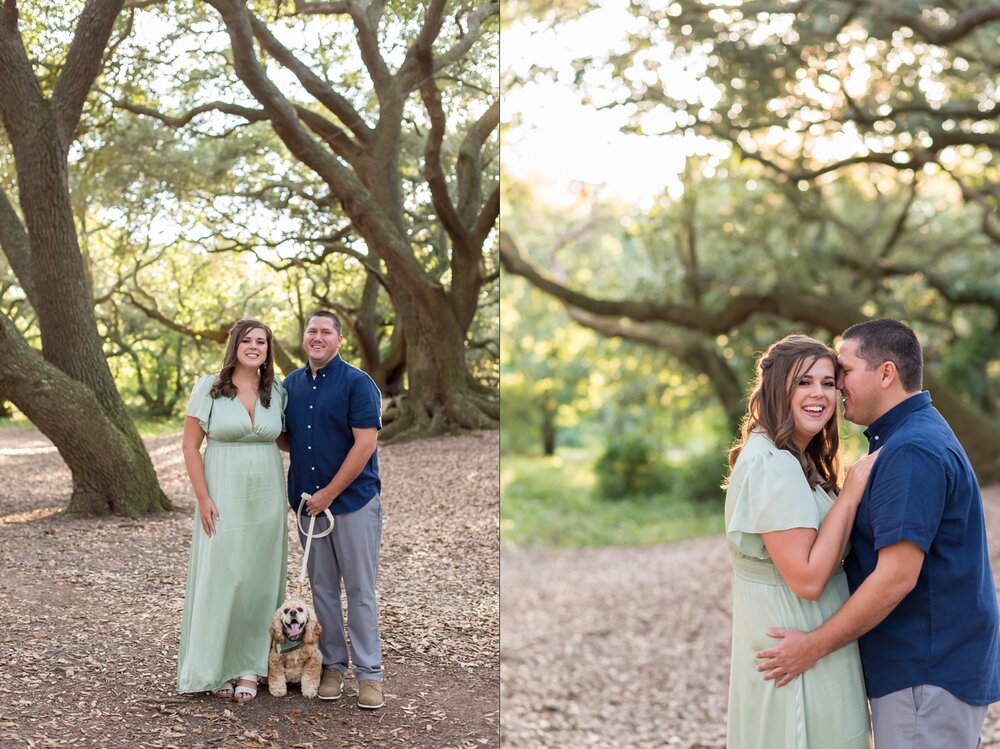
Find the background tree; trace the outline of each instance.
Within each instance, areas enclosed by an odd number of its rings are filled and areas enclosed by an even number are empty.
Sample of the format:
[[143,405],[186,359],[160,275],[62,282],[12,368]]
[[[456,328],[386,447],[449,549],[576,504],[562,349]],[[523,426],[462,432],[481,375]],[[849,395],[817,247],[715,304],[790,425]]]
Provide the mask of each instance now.
[[[558,303],[525,283],[511,279],[504,284],[502,290],[504,317],[501,335],[501,423],[501,447],[506,450],[520,452],[536,451],[546,455],[554,455],[562,430],[576,424],[578,410],[586,410],[587,390],[591,374],[600,369],[599,357],[593,336],[579,330]],[[505,197],[525,205],[525,211],[510,220],[517,225],[508,227],[519,235],[532,236],[532,227],[545,227],[545,231],[555,234],[559,223],[566,225],[567,233],[555,241],[557,247],[568,241],[578,240],[592,223],[584,220],[572,207],[559,211],[547,210],[543,203],[533,200],[528,185],[512,185],[509,180],[505,186]]]
[[[911,194],[880,194],[868,179],[855,184],[845,178],[820,189],[782,191],[781,185],[723,168],[713,179],[687,185],[684,202],[667,201],[652,212],[635,212],[630,219],[633,237],[625,264],[654,271],[641,281],[616,290],[610,267],[594,275],[591,263],[581,262],[576,247],[560,253],[563,278],[531,261],[508,233],[501,237],[501,254],[506,268],[564,302],[576,320],[603,333],[649,343],[671,354],[677,363],[708,378],[718,401],[730,415],[731,434],[754,353],[778,336],[797,328],[830,341],[849,325],[878,313],[907,319],[922,333],[928,367],[924,382],[965,443],[983,481],[997,478],[996,425],[970,404],[972,396],[996,401],[996,374],[985,351],[996,338],[996,296],[989,286],[969,279],[996,275],[995,261],[973,216],[949,203],[949,195],[915,197]],[[930,257],[937,261],[933,275],[918,271]],[[947,378],[937,372],[966,371],[968,378]],[[854,234],[864,235],[865,243],[851,243]],[[532,255],[550,254],[545,244]],[[702,205],[692,216],[691,204]],[[979,364],[964,369],[962,361]]]
[[[852,323],[878,314],[906,318],[922,334],[928,366],[925,384],[960,435],[984,482],[1000,478],[1000,432],[988,417],[998,397],[996,353],[1000,339],[1000,287],[990,209],[996,130],[996,82],[986,73],[997,56],[998,42],[987,34],[993,15],[942,10],[916,19],[877,3],[802,5],[755,3],[729,7],[689,2],[654,8],[637,1],[631,8],[650,22],[638,24],[625,53],[578,61],[579,79],[596,105],[626,105],[636,112],[631,126],[646,133],[671,128],[729,143],[733,156],[690,165],[681,200],[666,196],[653,210],[631,217],[637,238],[631,261],[650,271],[647,281],[617,288],[607,274],[593,275],[571,246],[560,254],[558,266],[543,262],[557,234],[535,246],[531,262],[513,234],[501,237],[504,267],[565,302],[579,321],[607,334],[654,343],[711,379],[719,402],[735,417],[753,351],[793,327],[830,339]],[[691,344],[695,353],[682,360],[680,342]],[[594,85],[598,70],[613,87]],[[933,43],[927,35],[951,28]],[[878,116],[861,128],[865,112]]]
[[[636,0],[629,5],[636,16],[646,21],[630,33],[621,53],[577,61],[581,81],[597,68],[610,73],[617,91],[598,88],[596,99],[628,105],[634,109],[633,127],[646,132],[684,130],[724,141],[744,158],[759,162],[784,182],[812,181],[839,174],[858,164],[885,165],[902,184],[922,170],[947,176],[980,217],[980,229],[995,242],[1000,241],[1000,192],[997,67],[1000,62],[1000,6],[965,0],[940,4],[826,1],[806,4],[762,1],[721,8],[717,3],[686,0],[663,5]],[[705,82],[694,95],[689,87],[678,97],[678,81],[698,78]],[[648,117],[656,112],[659,125]]]
[[[171,506],[159,487],[149,457],[118,392],[103,354],[91,299],[89,279],[80,250],[69,191],[70,153],[75,140],[75,131],[121,9],[122,0],[89,0],[73,22],[67,18],[74,8],[51,13],[36,8],[23,35],[17,1],[5,0],[0,8],[0,110],[10,172],[5,173],[0,194],[0,245],[37,319],[43,353],[31,348],[12,320],[0,314],[0,394],[9,399],[52,440],[73,474],[73,491],[68,510],[91,514],[115,512],[135,515]],[[45,37],[39,29],[42,17],[53,21],[51,36]],[[68,35],[72,40],[57,58],[52,52],[61,49]]]
[[[494,389],[473,377],[468,355],[480,307],[495,311],[497,270],[492,234],[499,208],[495,134],[499,117],[495,64],[497,2],[473,6],[436,1],[425,5],[350,2],[297,4],[290,16],[279,7],[212,1],[230,37],[208,79],[200,68],[186,86],[200,102],[181,115],[166,114],[170,101],[152,101],[131,91],[118,105],[178,127],[197,121],[224,122],[223,131],[245,123],[267,123],[285,147],[267,156],[272,169],[280,170],[284,189],[319,220],[311,223],[314,235],[296,246],[285,261],[306,261],[303,245],[348,256],[368,273],[361,292],[348,305],[348,322],[357,324],[360,346],[371,358],[381,335],[382,378],[389,388],[398,386],[405,361],[406,393],[387,414],[386,437],[428,434],[456,427],[495,427],[499,412]],[[347,71],[328,40],[354,38],[350,60],[361,75]],[[379,329],[381,288],[394,311],[392,327]],[[323,277],[318,266],[301,262],[310,279]],[[336,301],[316,286],[318,299]],[[244,247],[250,244],[246,233],[237,238]]]

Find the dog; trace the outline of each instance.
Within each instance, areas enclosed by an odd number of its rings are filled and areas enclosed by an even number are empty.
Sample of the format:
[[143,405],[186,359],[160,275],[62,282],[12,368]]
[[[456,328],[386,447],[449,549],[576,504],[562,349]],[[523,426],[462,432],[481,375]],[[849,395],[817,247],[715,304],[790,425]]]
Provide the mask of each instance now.
[[272,641],[268,659],[268,688],[271,695],[279,697],[287,695],[287,684],[297,682],[301,684],[302,695],[307,698],[317,697],[322,671],[322,656],[317,645],[322,629],[312,606],[300,599],[286,600],[274,613],[269,630]]

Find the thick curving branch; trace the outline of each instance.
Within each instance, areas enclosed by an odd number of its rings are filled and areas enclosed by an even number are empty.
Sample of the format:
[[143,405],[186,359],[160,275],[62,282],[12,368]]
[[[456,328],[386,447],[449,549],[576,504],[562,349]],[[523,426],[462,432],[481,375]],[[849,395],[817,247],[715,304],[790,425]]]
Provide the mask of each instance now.
[[499,127],[500,102],[495,100],[479,119],[470,126],[460,146],[456,166],[456,175],[457,209],[462,221],[467,225],[474,221],[482,206],[482,154],[485,143],[492,133]]
[[500,5],[499,0],[492,0],[474,9],[467,17],[468,21],[468,29],[452,47],[439,56],[437,63],[439,69],[448,66],[464,57],[480,37],[482,33],[482,26],[487,19],[494,17],[499,17]]
[[81,15],[64,64],[58,78],[52,97],[55,114],[58,136],[65,153],[69,149],[87,97],[102,67],[105,51],[116,20],[123,7],[123,0],[88,0]]
[[[172,128],[178,129],[191,123],[196,117],[209,112],[218,112],[240,117],[250,124],[271,119],[263,109],[257,109],[220,101],[207,102],[182,113],[169,115],[150,107],[119,99],[112,99],[113,105],[117,108],[160,121]],[[294,105],[294,110],[301,121],[338,155],[354,166],[363,159],[364,153],[346,132],[321,115],[302,106]]]
[[964,180],[952,172],[945,171],[959,187],[964,200],[969,203],[979,206],[982,212],[981,225],[982,232],[995,242],[1000,244],[1000,211],[998,207],[1000,200],[995,196],[989,197],[983,192],[972,187]]
[[138,300],[136,292],[125,292],[124,296],[130,305],[142,312],[146,317],[159,323],[168,329],[191,338],[198,338],[223,343],[228,339],[229,325],[221,325],[213,328],[197,329],[180,323],[172,316],[163,314],[156,305],[154,299],[151,304]]
[[[263,48],[284,67],[294,74],[306,91],[331,112],[348,128],[359,143],[366,144],[371,141],[372,131],[356,108],[343,96],[335,92],[327,82],[322,79],[275,38],[268,28],[257,17],[251,17],[251,24],[254,35]],[[353,149],[357,149],[357,144],[352,144]]]
[[885,20],[910,28],[922,39],[933,44],[945,46],[965,38],[987,24],[1000,20],[1000,4],[993,3],[971,8],[957,16],[950,26],[932,24],[926,21],[917,14],[907,12],[901,9],[897,3],[892,0],[874,3],[874,9]]
[[220,101],[206,102],[180,114],[170,115],[161,112],[157,109],[120,99],[113,99],[112,103],[117,108],[157,120],[174,129],[178,129],[187,125],[200,115],[211,112],[217,112],[241,117],[249,122],[259,122],[268,120],[267,116],[263,110],[242,106]]
[[604,318],[567,305],[565,309],[573,321],[606,336],[616,337],[650,345],[665,351],[693,371],[707,375],[710,383],[724,410],[735,418],[740,413],[744,395],[744,384],[720,352],[712,337],[686,334],[644,324],[638,324],[628,320]]
[[[443,22],[444,0],[431,0],[426,9],[420,31],[409,48],[399,71],[398,77],[401,90],[409,92],[421,86],[434,75],[433,54],[433,45],[441,31]],[[432,61],[428,70],[427,60]]]
[[500,212],[500,188],[498,184],[491,192],[484,203],[472,227],[471,234],[471,242],[478,247],[482,247],[490,233],[496,225]]
[[380,103],[385,104],[387,97],[392,95],[391,84],[393,77],[381,53],[378,41],[378,27],[382,14],[383,3],[372,1],[361,3],[356,0],[347,1],[347,12],[351,17],[356,29],[356,38],[363,62],[371,77],[375,91]]
[[442,147],[446,129],[446,118],[443,108],[440,94],[434,76],[431,49],[428,47],[417,50],[418,70],[424,75],[419,86],[420,94],[429,118],[431,126],[425,142],[424,157],[424,171],[431,193],[432,202],[439,219],[456,247],[467,248],[469,239],[467,227],[463,223],[450,197],[446,178],[442,164]]
[[0,15],[0,99],[0,119],[13,148],[16,161],[24,139],[34,137],[36,114],[44,105],[42,92],[34,73],[18,27],[19,13],[15,0],[4,0]]
[[24,225],[4,191],[0,189],[0,246],[29,301],[34,300],[35,296],[32,268],[31,253],[28,235]]
[[564,302],[594,314],[609,317],[625,317],[637,322],[663,322],[690,330],[716,335],[725,334],[754,316],[772,314],[837,333],[864,318],[856,307],[844,301],[808,291],[786,287],[766,293],[743,294],[735,292],[723,302],[711,306],[703,304],[693,308],[690,304],[638,301],[631,299],[605,299],[590,296],[569,287],[528,261],[508,233],[500,231],[500,257],[505,269],[526,279],[539,289]]
[[255,53],[249,12],[239,0],[206,0],[222,16],[229,34],[237,74],[257,100],[261,103],[266,118],[270,120],[275,131],[295,157],[315,171],[342,201],[349,200],[351,195],[368,193],[350,171],[310,136],[298,115],[298,111],[267,76]]
[[348,14],[350,11],[350,2],[343,1],[339,2],[305,2],[301,0],[296,0],[295,5],[295,10],[296,14],[305,15],[309,14],[324,15],[333,15]]

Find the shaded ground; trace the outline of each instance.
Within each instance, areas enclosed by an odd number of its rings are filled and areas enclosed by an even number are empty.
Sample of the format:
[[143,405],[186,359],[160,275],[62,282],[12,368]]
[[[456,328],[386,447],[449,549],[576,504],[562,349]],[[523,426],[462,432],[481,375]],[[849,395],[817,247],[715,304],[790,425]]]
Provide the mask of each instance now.
[[[0,719],[0,747],[426,747],[430,749],[499,746],[498,671],[499,548],[498,541],[498,433],[432,439],[380,448],[385,519],[379,590],[384,647],[386,708],[363,712],[356,707],[356,684],[348,678],[344,699],[334,702],[307,700],[294,690],[286,698],[272,698],[265,689],[247,706],[206,696],[177,695],[174,690],[177,648],[194,505],[184,471],[178,436],[147,440],[162,485],[179,511],[143,519],[73,519],[58,514],[70,495],[69,475],[51,444],[33,429],[0,430]],[[289,581],[293,591],[301,560],[297,539],[290,535]]]
[[[718,536],[655,547],[564,551],[504,551],[502,555],[501,674],[502,746],[514,749],[605,747],[703,749],[724,747],[731,623],[730,568],[724,537]],[[1000,486],[984,491],[994,576],[1000,582]],[[1000,704],[989,708],[982,747],[1000,747]]]

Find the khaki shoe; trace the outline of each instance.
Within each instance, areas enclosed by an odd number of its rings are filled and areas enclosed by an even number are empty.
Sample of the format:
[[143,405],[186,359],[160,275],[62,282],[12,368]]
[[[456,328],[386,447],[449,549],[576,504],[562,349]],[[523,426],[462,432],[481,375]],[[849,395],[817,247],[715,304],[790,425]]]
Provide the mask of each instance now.
[[342,672],[336,668],[331,667],[329,668],[324,668],[320,684],[318,690],[318,697],[323,700],[336,700],[341,698],[343,690],[344,677]]
[[381,708],[384,704],[381,682],[373,680],[363,680],[359,682],[358,707],[368,709],[374,709]]

